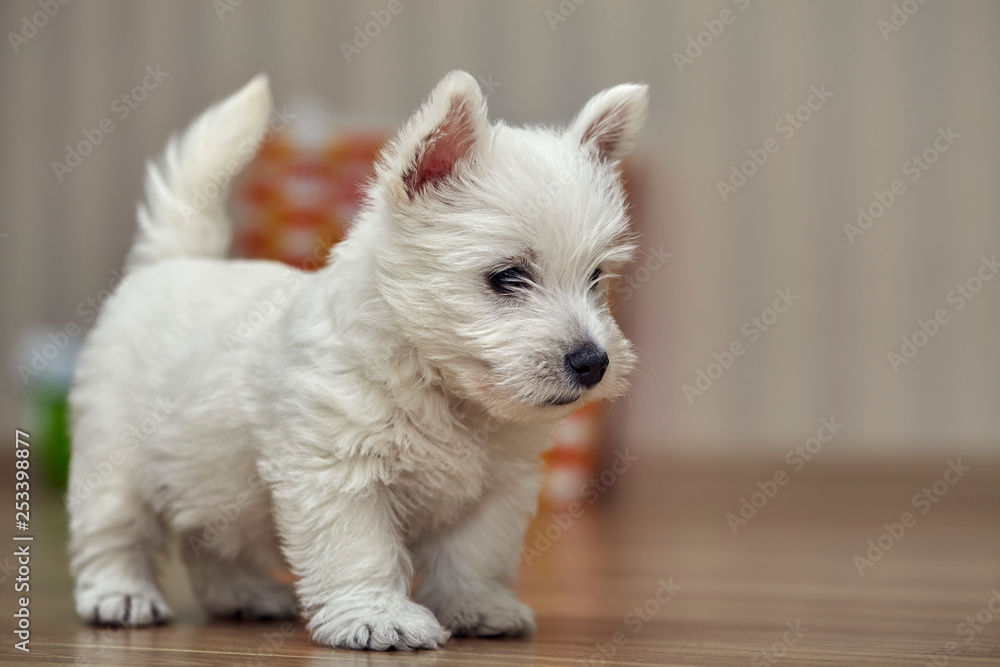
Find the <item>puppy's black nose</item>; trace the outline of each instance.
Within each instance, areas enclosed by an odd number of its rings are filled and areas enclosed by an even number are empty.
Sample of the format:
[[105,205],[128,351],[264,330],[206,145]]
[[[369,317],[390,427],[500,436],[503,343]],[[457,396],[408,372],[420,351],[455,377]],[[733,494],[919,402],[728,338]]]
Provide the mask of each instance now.
[[565,363],[568,371],[582,386],[589,389],[600,382],[609,364],[609,358],[605,351],[593,343],[587,343],[572,351],[565,356]]

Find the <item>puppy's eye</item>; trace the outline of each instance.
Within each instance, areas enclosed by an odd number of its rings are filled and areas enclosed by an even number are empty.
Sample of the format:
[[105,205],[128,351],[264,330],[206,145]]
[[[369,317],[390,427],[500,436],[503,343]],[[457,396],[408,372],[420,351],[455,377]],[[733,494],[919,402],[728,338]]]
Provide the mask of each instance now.
[[520,290],[525,289],[530,285],[531,280],[529,275],[525,269],[518,267],[510,267],[494,273],[489,276],[489,282],[493,290],[499,294],[513,294]]
[[590,290],[592,291],[596,289],[598,279],[602,276],[602,271],[600,267],[596,267],[592,273],[589,280],[590,286]]

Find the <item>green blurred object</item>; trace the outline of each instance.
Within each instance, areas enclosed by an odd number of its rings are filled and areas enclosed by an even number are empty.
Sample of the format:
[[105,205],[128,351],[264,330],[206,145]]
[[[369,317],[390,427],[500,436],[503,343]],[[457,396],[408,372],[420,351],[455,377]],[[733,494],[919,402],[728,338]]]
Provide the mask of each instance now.
[[14,361],[25,384],[24,404],[25,426],[32,439],[32,459],[38,473],[37,480],[45,479],[54,489],[62,491],[67,488],[70,458],[70,418],[68,398],[72,383],[76,359],[82,336],[70,336],[44,328],[34,328],[25,332],[21,337],[14,356]]
[[64,490],[67,485],[70,455],[69,414],[68,398],[69,385],[39,383],[38,387],[32,390],[29,397],[33,440],[37,444],[36,452],[40,452],[40,456],[46,477],[54,488]]

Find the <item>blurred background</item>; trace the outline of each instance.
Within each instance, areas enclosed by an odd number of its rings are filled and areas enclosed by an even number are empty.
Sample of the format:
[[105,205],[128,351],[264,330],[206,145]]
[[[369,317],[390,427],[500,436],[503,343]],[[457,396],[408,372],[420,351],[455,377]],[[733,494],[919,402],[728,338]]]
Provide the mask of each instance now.
[[706,2],[468,2],[389,0],[345,3],[235,0],[184,2],[18,0],[0,5],[6,41],[0,67],[4,98],[0,111],[0,360],[0,425],[25,427],[29,407],[38,428],[58,428],[58,411],[46,413],[48,382],[58,387],[130,244],[145,162],[197,113],[262,71],[270,75],[276,103],[296,116],[255,173],[259,187],[242,187],[235,205],[241,212],[240,252],[303,260],[312,242],[291,241],[273,228],[279,197],[284,175],[309,171],[294,156],[322,157],[343,186],[340,193],[315,199],[304,228],[334,230],[356,200],[356,184],[382,137],[411,113],[445,72],[460,67],[479,78],[493,116],[514,123],[565,124],[595,92],[618,83],[638,80],[651,84],[650,117],[628,175],[642,251],[619,294],[618,312],[642,359],[630,397],[614,408],[604,426],[609,441],[645,455],[777,456],[814,435],[824,418],[843,425],[828,454],[891,456],[995,452],[1000,438],[1000,280],[993,280],[1000,240],[1000,4],[993,2],[715,0]]

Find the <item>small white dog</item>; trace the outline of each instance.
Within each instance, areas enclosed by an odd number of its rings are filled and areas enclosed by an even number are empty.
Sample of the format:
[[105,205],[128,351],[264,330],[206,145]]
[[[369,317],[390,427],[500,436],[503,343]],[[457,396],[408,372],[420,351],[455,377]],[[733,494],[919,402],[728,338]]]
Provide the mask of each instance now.
[[[512,594],[526,525],[535,511],[541,479],[539,455],[548,445],[552,424],[585,402],[619,396],[635,357],[609,312],[607,280],[634,252],[616,164],[632,147],[645,118],[648,93],[645,85],[619,85],[595,96],[566,130],[489,124],[481,90],[468,73],[447,74],[383,153],[363,211],[324,269],[309,274],[272,261],[225,261],[230,233],[220,175],[237,172],[254,150],[272,112],[268,85],[263,75],[197,119],[148,170],[146,202],[123,282],[106,305],[80,356],[72,398],[74,448],[69,499],[76,609],[87,622],[140,626],[166,621],[173,615],[157,584],[156,567],[167,527],[179,532],[195,595],[210,614],[259,618],[304,613],[314,640],[331,646],[374,649],[436,648],[452,635],[509,636],[534,631],[534,612]],[[294,591],[271,576],[284,563],[298,578]],[[410,585],[418,572],[423,578],[411,600]]]

